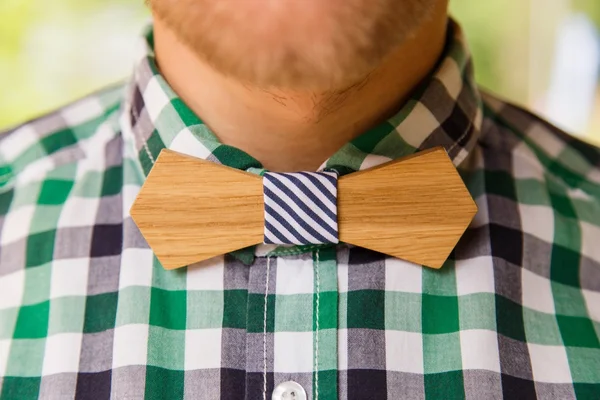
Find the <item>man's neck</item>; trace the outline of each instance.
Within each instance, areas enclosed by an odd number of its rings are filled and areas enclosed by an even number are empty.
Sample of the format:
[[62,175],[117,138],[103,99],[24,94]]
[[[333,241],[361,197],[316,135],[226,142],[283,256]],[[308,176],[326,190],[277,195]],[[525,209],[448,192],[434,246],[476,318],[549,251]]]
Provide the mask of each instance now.
[[175,91],[198,116],[206,123],[222,142],[245,151],[257,159],[270,171],[284,171],[316,170],[324,161],[346,143],[394,113],[418,83],[430,73],[438,60],[444,46],[446,34],[447,12],[445,5],[440,5],[415,33],[399,47],[377,68],[362,80],[348,87],[318,92],[277,89],[263,89],[245,84],[220,74],[199,59],[175,37],[172,31],[156,17],[154,24],[156,53],[160,71]]

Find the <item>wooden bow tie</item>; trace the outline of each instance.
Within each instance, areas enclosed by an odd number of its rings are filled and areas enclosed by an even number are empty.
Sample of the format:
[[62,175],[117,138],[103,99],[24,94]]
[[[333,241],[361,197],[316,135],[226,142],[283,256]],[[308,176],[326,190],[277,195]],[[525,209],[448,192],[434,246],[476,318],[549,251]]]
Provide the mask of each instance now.
[[[444,149],[440,147],[421,152],[362,171],[336,178],[308,173],[290,175],[289,181],[298,181],[298,187],[290,188],[276,186],[289,179],[273,173],[276,179],[272,193],[268,188],[267,176],[263,186],[263,177],[164,149],[150,172],[131,209],[131,216],[164,268],[173,269],[264,242],[276,243],[279,237],[299,238],[301,244],[305,239],[300,233],[290,233],[296,221],[287,221],[277,217],[283,215],[312,215],[315,221],[328,221],[322,226],[299,221],[298,230],[310,237],[332,236],[331,242],[341,241],[429,267],[440,268],[477,212],[477,207]],[[324,186],[331,187],[331,193],[317,194],[308,193],[309,204],[321,204],[322,208],[311,209],[303,204],[283,204],[277,195],[295,197],[294,192],[301,198],[304,194],[296,191],[309,186],[313,188]],[[334,188],[324,178],[337,180],[337,200]],[[337,210],[327,200],[337,201]]]

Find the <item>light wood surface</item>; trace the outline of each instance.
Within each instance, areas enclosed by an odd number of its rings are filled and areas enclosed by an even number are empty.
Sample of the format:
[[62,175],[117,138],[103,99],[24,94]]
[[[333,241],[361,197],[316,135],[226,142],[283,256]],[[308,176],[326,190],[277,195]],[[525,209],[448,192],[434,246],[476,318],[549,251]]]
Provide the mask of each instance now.
[[477,208],[457,171],[443,148],[434,148],[366,170],[341,177],[338,182],[338,209],[339,237],[341,241],[380,252],[418,264],[434,268],[440,268],[462,235],[476,213]]
[[158,158],[131,209],[131,216],[164,268],[171,269],[184,266],[262,242],[263,238],[264,214],[262,177],[168,150],[162,150]]
[[[338,217],[340,241],[374,250],[415,263],[435,268],[441,267],[476,213],[478,209],[444,149],[437,148],[422,152],[363,171],[340,177],[338,185]],[[161,153],[133,205],[131,215],[156,255],[166,269],[180,267],[263,242],[264,210],[262,180],[259,176],[181,154],[165,149]]]

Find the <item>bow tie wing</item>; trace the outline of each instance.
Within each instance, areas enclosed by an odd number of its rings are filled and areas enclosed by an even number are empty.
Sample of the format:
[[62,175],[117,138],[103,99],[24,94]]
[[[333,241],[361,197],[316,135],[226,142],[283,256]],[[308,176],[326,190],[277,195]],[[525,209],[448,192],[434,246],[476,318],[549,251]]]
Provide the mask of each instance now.
[[[333,218],[334,225],[321,223],[328,220],[326,203],[321,209],[314,208],[321,203],[314,199],[302,202],[303,197],[312,198],[310,193],[301,193],[304,183],[281,188],[282,198],[275,196],[266,197],[274,208],[280,200],[290,197],[282,209],[284,233],[305,239],[301,234],[318,235],[332,229],[334,240],[324,241],[336,244],[338,232],[340,241],[370,249],[412,262],[435,268],[441,267],[476,213],[478,209],[443,147],[422,152],[366,170],[344,176],[337,181],[337,221]],[[131,209],[131,216],[157,257],[166,269],[177,268],[260,243],[273,231],[265,228],[265,216],[271,216],[266,206],[262,177],[164,149],[159,156]],[[296,176],[289,179],[291,182],[309,178]],[[314,174],[309,176],[316,179],[326,179]],[[336,194],[322,192],[323,196]]]
[[477,212],[477,207],[445,150],[441,147],[425,151],[363,171],[341,177],[338,183],[338,211],[339,237],[341,241],[383,253],[415,263],[435,268],[441,267]]
[[131,209],[131,216],[164,268],[171,269],[191,264],[236,250],[263,242],[264,210],[262,177],[165,149],[160,154]]

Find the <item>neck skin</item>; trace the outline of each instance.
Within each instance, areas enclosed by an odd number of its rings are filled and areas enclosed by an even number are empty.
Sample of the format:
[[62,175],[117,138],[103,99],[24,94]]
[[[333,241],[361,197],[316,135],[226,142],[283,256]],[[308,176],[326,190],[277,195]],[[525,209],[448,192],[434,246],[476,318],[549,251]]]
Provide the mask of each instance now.
[[198,58],[176,38],[172,31],[155,15],[154,22],[155,48],[161,73],[181,98],[211,129],[221,142],[243,150],[257,159],[270,171],[314,171],[328,158],[346,143],[393,114],[402,104],[415,86],[430,73],[439,58],[445,43],[447,20],[447,5],[445,1],[440,1],[434,12],[410,38],[398,48],[364,79],[345,89],[331,89],[321,92],[278,89],[269,90],[253,87],[220,74]]

